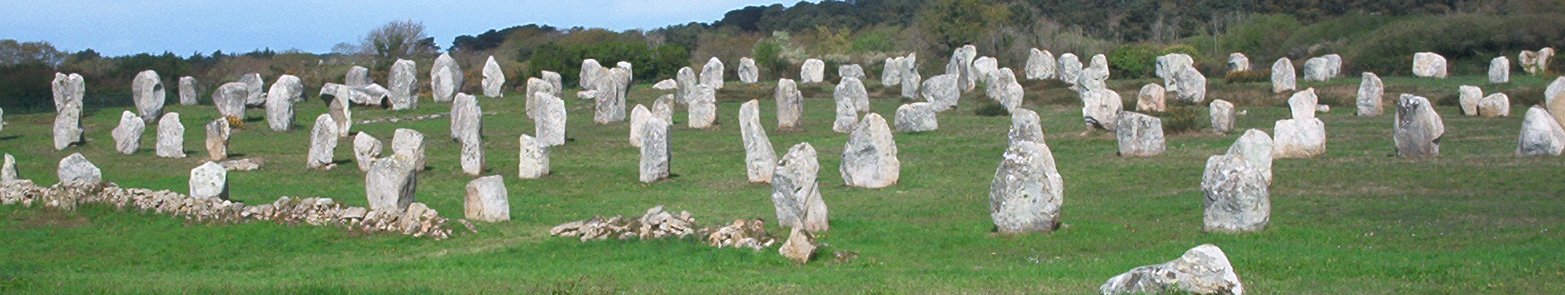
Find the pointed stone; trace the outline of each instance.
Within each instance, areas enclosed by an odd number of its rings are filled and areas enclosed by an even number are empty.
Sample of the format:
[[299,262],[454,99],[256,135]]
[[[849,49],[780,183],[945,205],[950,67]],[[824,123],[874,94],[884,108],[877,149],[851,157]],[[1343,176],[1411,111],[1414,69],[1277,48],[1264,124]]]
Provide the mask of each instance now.
[[898,151],[891,129],[880,115],[871,112],[853,128],[845,145],[840,170],[845,185],[854,187],[873,188],[881,188],[889,186],[898,182],[900,174],[900,162],[897,156]]
[[778,218],[779,225],[790,228],[801,228],[810,232],[822,232],[829,229],[829,214],[820,194],[817,174],[819,169],[815,149],[807,143],[801,143],[792,147],[779,161],[773,174],[773,188],[772,197]]
[[[996,230],[1003,234],[1019,234],[1031,232],[1050,232],[1059,228],[1063,201],[1063,180],[1056,168],[1052,152],[1042,140],[1040,131],[1031,130],[1036,126],[1029,120],[1036,116],[1030,110],[1018,117],[1014,114],[1009,145],[997,169],[989,190],[989,211]],[[1032,140],[1032,136],[1040,136],[1036,141]]]
[[753,183],[771,183],[776,164],[776,154],[764,128],[761,124],[759,117],[758,100],[751,100],[741,105],[739,116],[742,139],[746,154],[746,170],[748,180]]
[[1277,60],[1272,66],[1271,80],[1273,93],[1283,93],[1287,91],[1293,91],[1297,88],[1296,81],[1296,73],[1291,60],[1285,57]]
[[103,182],[101,170],[79,153],[73,153],[60,161],[57,167],[57,176],[61,184],[67,186],[72,186],[95,185]]
[[483,94],[488,97],[503,97],[503,87],[506,82],[506,78],[503,70],[493,56],[489,56],[486,61],[482,71],[483,80],[480,82],[483,89]]
[[139,147],[140,140],[145,128],[145,122],[134,113],[127,111],[123,111],[118,126],[112,130],[112,138],[114,139],[117,151],[122,154],[133,154]]
[[450,102],[459,91],[463,83],[464,75],[459,64],[447,53],[443,53],[435,59],[430,71],[430,76],[431,90],[434,102]]
[[712,57],[708,61],[702,68],[699,79],[701,85],[704,85],[712,89],[722,89],[724,86],[724,75],[725,67],[721,60],[716,57]]

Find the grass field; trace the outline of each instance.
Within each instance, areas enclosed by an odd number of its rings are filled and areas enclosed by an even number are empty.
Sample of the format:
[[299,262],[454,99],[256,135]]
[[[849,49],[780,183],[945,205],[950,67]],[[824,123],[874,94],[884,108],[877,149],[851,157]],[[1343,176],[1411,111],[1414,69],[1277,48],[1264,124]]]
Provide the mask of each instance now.
[[[688,130],[682,109],[674,114],[672,178],[651,185],[636,182],[638,152],[627,143],[627,123],[592,125],[590,104],[567,91],[570,143],[551,151],[553,175],[537,180],[516,179],[517,137],[534,129],[522,113],[521,95],[479,100],[485,111],[484,145],[490,174],[505,175],[513,221],[478,225],[479,232],[442,241],[350,232],[342,229],[271,224],[207,225],[164,216],[91,206],[72,212],[13,206],[0,207],[0,293],[215,293],[450,292],[521,293],[1093,293],[1108,278],[1137,266],[1166,262],[1198,244],[1211,243],[1224,249],[1247,289],[1256,294],[1345,293],[1565,293],[1565,158],[1515,158],[1516,141],[1527,105],[1515,104],[1510,118],[1464,118],[1453,104],[1457,85],[1470,84],[1510,93],[1513,101],[1538,101],[1547,79],[1516,74],[1512,84],[1491,87],[1478,75],[1439,80],[1386,77],[1386,115],[1369,118],[1354,117],[1352,102],[1358,76],[1300,86],[1317,88],[1332,111],[1320,115],[1327,125],[1328,153],[1317,158],[1274,161],[1271,224],[1264,232],[1237,235],[1202,233],[1201,173],[1207,157],[1223,152],[1239,134],[1170,133],[1166,154],[1152,158],[1118,158],[1111,133],[1084,134],[1075,94],[1050,83],[1028,83],[1027,107],[1038,110],[1065,185],[1064,228],[1052,234],[998,236],[991,233],[987,191],[1005,145],[1009,118],[974,115],[987,102],[978,90],[963,98],[959,109],[941,114],[938,132],[895,135],[903,168],[900,183],[884,189],[844,188],[837,169],[846,135],[830,131],[834,108],[829,84],[805,85],[805,132],[768,132],[777,152],[807,141],[819,151],[821,189],[831,213],[831,230],[820,236],[820,259],[797,266],[775,252],[711,248],[692,240],[580,242],[546,235],[552,225],[599,215],[637,215],[655,204],[692,212],[703,225],[718,226],[739,218],[774,218],[769,185],[746,183],[737,115],[741,102],[760,98],[763,125],[776,127],[771,83],[748,85],[732,82],[719,95],[719,127],[714,130]],[[167,107],[184,118],[188,159],[163,159],[154,156],[155,126],[149,126],[136,155],[116,155],[109,133],[123,108],[90,109],[84,121],[89,142],[61,151],[51,149],[51,114],[6,114],[0,149],[17,157],[22,177],[52,185],[58,159],[78,151],[103,169],[105,179],[123,186],[186,191],[188,171],[201,163],[202,124],[218,116],[211,105]],[[329,172],[304,169],[309,124],[326,106],[316,98],[298,107],[295,131],[266,131],[262,110],[251,109],[248,128],[235,134],[229,151],[237,157],[264,157],[262,170],[229,173],[232,199],[252,204],[268,203],[280,196],[325,197],[364,207],[364,176],[350,161]],[[417,198],[448,217],[460,218],[466,177],[459,172],[457,143],[449,140],[448,118],[353,126],[387,141],[395,128],[413,128],[425,133],[431,170],[420,173]],[[1414,161],[1393,157],[1391,101],[1401,92],[1419,93],[1437,102],[1447,130],[1438,159]],[[1270,131],[1274,121],[1288,116],[1283,95],[1271,95],[1267,83],[1225,83],[1213,78],[1208,97],[1236,101],[1244,112],[1236,126]],[[426,99],[417,110],[398,112],[355,108],[355,120],[449,112],[449,106]],[[872,109],[890,119],[901,100],[871,81]],[[650,104],[660,94],[645,84],[635,86],[629,104]],[[1131,107],[1142,80],[1111,82]],[[351,140],[339,142],[335,159],[352,160]],[[857,258],[838,261],[833,252],[856,252]],[[772,235],[787,235],[773,223]]]

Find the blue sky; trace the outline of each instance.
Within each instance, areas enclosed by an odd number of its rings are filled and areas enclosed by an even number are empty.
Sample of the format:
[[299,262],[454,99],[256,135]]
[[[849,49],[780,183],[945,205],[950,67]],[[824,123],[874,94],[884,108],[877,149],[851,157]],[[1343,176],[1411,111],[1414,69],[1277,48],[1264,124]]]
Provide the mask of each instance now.
[[0,30],[0,39],[15,39],[21,41],[49,41],[58,49],[74,51],[90,48],[106,55],[123,55],[143,52],[160,53],[167,51],[183,56],[196,52],[209,53],[215,50],[242,52],[265,48],[281,51],[291,49],[323,53],[339,42],[357,43],[367,30],[393,20],[410,19],[424,23],[427,31],[444,49],[458,35],[474,35],[487,30],[531,23],[545,24],[563,28],[578,26],[607,28],[616,30],[657,28],[672,24],[716,21],[728,11],[746,6],[780,3],[791,5],[799,1],[727,0],[635,0],[415,1],[324,0],[320,1],[280,0],[258,1],[187,0],[0,0]]

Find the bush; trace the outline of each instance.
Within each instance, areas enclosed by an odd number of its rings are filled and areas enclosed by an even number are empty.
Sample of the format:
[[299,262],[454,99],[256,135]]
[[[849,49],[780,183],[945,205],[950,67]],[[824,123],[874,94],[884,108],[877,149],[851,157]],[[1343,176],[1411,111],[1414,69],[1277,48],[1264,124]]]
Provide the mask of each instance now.
[[1156,58],[1159,56],[1157,47],[1149,44],[1133,44],[1119,47],[1110,52],[1107,56],[1110,61],[1110,67],[1117,78],[1121,77],[1128,78],[1140,78],[1153,76],[1156,64]]
[[1152,113],[1151,115],[1160,118],[1162,124],[1165,132],[1171,134],[1198,131],[1202,126],[1198,110],[1199,106],[1177,105],[1168,105],[1165,112]]
[[1228,72],[1224,77],[1226,83],[1240,83],[1263,82],[1269,83],[1271,74],[1269,69],[1258,70],[1253,69],[1246,71],[1238,71]]
[[1004,106],[998,103],[993,102],[989,102],[978,108],[974,111],[974,115],[990,117],[1007,116],[1011,113],[1004,107]]
[[777,42],[773,40],[763,40],[756,43],[752,51],[752,55],[755,60],[758,70],[763,77],[781,77],[780,73],[784,72],[789,67],[782,57],[782,46]]

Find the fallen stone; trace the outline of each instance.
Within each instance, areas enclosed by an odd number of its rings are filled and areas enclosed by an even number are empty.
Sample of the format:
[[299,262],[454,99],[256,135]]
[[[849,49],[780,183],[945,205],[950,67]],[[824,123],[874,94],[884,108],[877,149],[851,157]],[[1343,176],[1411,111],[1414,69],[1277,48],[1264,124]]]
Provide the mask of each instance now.
[[1193,248],[1177,259],[1163,264],[1138,267],[1110,279],[1100,287],[1100,294],[1166,294],[1170,293],[1191,294],[1226,294],[1241,295],[1245,293],[1243,286],[1225,254],[1218,247],[1207,244]]
[[798,228],[793,228],[789,238],[779,249],[779,253],[790,260],[798,264],[806,264],[812,258],[817,247],[812,234],[808,231]]

